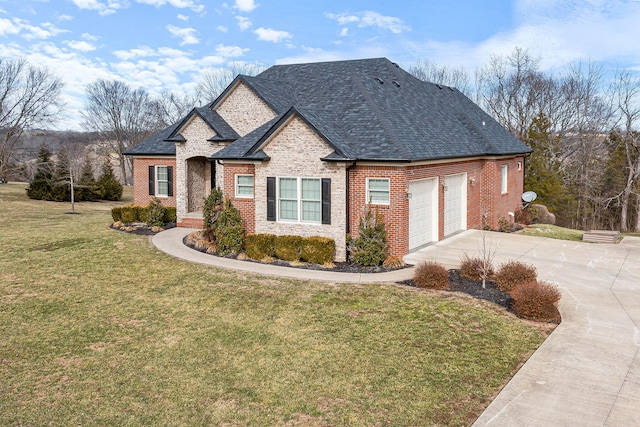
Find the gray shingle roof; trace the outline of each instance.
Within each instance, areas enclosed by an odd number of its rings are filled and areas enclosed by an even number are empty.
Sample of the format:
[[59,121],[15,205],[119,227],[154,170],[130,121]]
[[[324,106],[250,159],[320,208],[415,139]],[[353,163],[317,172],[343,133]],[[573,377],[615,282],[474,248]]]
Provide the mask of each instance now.
[[[337,151],[326,160],[341,159],[391,161],[411,161],[489,155],[520,154],[530,152],[529,148],[517,139],[474,103],[456,89],[420,81],[388,60],[374,59],[274,66],[255,77],[243,80],[281,116],[292,108],[327,140]],[[275,120],[240,139],[213,156],[220,159],[251,157],[257,141],[261,140],[279,121]]]
[[156,134],[145,140],[141,143],[131,148],[124,153],[126,155],[152,155],[175,156],[176,152],[175,142],[167,141],[167,139],[174,131],[178,124],[179,123],[174,123]]
[[[285,115],[295,113],[319,133],[335,151],[325,160],[412,161],[491,155],[525,154],[532,150],[512,135],[479,107],[456,89],[420,81],[385,58],[372,59],[273,66],[255,77],[238,76],[221,96],[206,107],[195,109],[189,114],[198,114],[225,140],[235,141],[211,157],[218,159],[266,159],[266,155],[260,151],[261,142],[284,122]],[[274,110],[277,117],[241,138],[215,111],[216,106],[239,81],[245,84]],[[164,154],[175,153],[175,147],[168,148],[166,138],[176,137],[189,115],[183,121],[153,137],[128,152],[135,155],[141,150],[155,150]]]

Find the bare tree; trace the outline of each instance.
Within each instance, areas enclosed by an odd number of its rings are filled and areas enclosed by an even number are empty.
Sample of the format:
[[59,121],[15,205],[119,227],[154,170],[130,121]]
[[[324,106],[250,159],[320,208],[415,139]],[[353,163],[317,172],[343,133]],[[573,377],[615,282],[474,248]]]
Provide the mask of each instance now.
[[45,68],[38,68],[29,65],[25,59],[8,60],[0,57],[0,181],[7,180],[7,175],[14,166],[14,152],[20,142],[23,131],[40,126],[48,126],[57,120],[62,109],[61,93],[63,86],[62,80]]
[[196,97],[188,95],[180,96],[172,92],[167,91],[163,91],[159,96],[151,101],[151,109],[153,113],[153,120],[158,128],[158,130],[162,129],[178,121],[188,114],[198,103]]
[[557,83],[551,76],[544,75],[539,69],[539,58],[532,57],[527,50],[516,48],[512,54],[506,57],[502,56],[492,56],[487,64],[478,70],[476,78],[478,102],[506,128],[517,137],[523,139],[535,116],[543,114],[555,123],[554,119],[556,108],[560,103],[558,98]]
[[[640,79],[629,70],[617,70],[612,89],[620,129],[618,131],[623,144],[626,164],[626,182],[619,196],[621,208],[620,213],[620,227],[622,232],[628,231],[628,219],[631,196],[634,188],[640,176],[640,137],[636,130],[637,122],[640,117]],[[640,210],[636,218],[635,230],[640,230]]]
[[602,81],[603,77],[602,67],[590,62],[585,66],[581,63],[572,64],[568,70],[568,75],[563,78],[562,89],[564,108],[566,112],[561,135],[562,139],[563,163],[576,200],[575,219],[571,225],[576,228],[587,229],[597,227],[594,204],[599,197],[597,193],[598,185],[601,181],[607,156],[606,141],[612,113],[611,105],[603,95]]
[[89,129],[99,132],[104,139],[111,142],[112,148],[119,160],[121,176],[124,183],[128,183],[132,168],[131,161],[123,155],[125,151],[145,139],[158,129],[157,124],[154,120],[152,101],[146,91],[142,88],[134,89],[121,81],[98,80],[86,87],[86,101],[83,124]]
[[468,96],[471,94],[469,82],[469,75],[463,67],[457,68],[453,68],[446,66],[439,66],[433,62],[428,60],[419,60],[408,68],[408,72],[420,80],[428,82],[457,88],[459,91]]
[[251,76],[255,76],[267,68],[265,65],[257,63],[235,62],[226,67],[222,68],[213,68],[204,70],[202,74],[196,83],[196,97],[201,104],[208,103],[216,99],[239,74]]

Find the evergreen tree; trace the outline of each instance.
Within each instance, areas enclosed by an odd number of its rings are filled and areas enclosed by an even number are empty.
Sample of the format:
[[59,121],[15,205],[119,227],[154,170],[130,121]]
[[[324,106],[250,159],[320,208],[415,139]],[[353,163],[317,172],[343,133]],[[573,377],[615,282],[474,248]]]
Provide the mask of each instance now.
[[82,166],[80,179],[78,181],[78,189],[76,192],[76,197],[78,201],[95,201],[99,200],[100,196],[97,186],[97,184],[94,173],[92,161],[86,156]]
[[70,162],[66,151],[63,147],[58,154],[58,159],[55,165],[53,179],[52,178],[51,200],[56,201],[71,201],[70,178]]
[[54,164],[51,158],[51,153],[45,144],[42,144],[39,150],[37,160],[37,171],[27,190],[27,196],[33,199],[44,200],[51,200],[52,183],[54,175]]
[[114,172],[109,158],[106,158],[103,164],[100,176],[97,182],[97,186],[99,190],[99,195],[102,200],[115,201],[120,200],[122,196],[123,188],[122,184],[115,178]]
[[536,203],[545,204],[549,210],[555,214],[559,223],[568,223],[573,215],[573,208],[575,201],[568,187],[564,182],[562,164],[560,157],[561,150],[560,139],[551,131],[552,125],[548,118],[541,113],[533,119],[528,131],[527,136],[524,140],[534,151],[527,159],[525,170],[525,190],[537,192],[538,198]]

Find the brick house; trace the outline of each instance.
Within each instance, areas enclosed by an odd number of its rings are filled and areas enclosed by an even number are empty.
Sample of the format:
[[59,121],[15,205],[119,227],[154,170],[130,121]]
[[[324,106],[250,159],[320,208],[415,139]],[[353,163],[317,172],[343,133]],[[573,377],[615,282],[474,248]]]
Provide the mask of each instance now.
[[336,261],[346,260],[346,234],[357,233],[359,220],[367,203],[371,203],[385,218],[390,255],[401,256],[467,228],[493,227],[520,207],[524,180],[524,158],[531,150],[456,89],[420,81],[385,58],[275,66],[254,77],[239,75],[216,100],[204,107],[193,109],[185,118],[127,152],[134,160],[135,204],[146,205],[153,196],[160,197],[164,204],[177,207],[178,226],[201,227],[203,202],[211,187],[218,186],[242,213],[247,233],[293,234],[330,237],[336,241]]

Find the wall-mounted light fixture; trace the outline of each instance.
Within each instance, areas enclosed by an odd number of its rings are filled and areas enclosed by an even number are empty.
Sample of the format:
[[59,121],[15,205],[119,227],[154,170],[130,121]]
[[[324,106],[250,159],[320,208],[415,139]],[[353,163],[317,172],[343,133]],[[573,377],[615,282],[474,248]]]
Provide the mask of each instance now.
[[474,186],[476,182],[475,178],[471,178],[469,181],[470,185],[473,186]]

